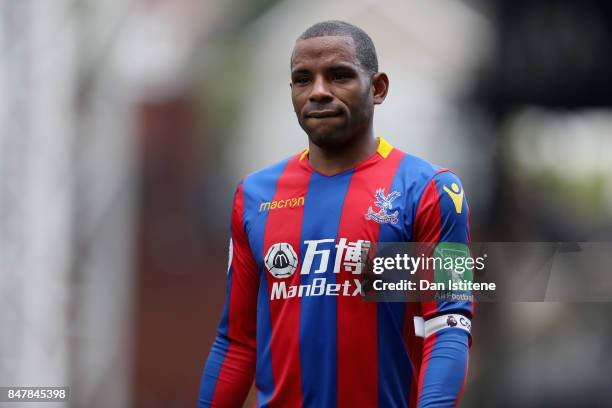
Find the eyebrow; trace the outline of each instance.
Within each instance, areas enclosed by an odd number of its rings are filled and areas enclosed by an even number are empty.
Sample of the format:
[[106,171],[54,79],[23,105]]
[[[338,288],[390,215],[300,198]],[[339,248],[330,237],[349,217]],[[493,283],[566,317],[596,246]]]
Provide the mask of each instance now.
[[328,68],[329,71],[349,70],[354,71],[358,71],[359,67],[356,66],[352,64],[342,63],[337,63]]
[[[354,72],[358,72],[359,68],[352,64],[344,63],[334,63],[334,64],[326,68],[327,71],[334,71],[349,70]],[[305,74],[311,72],[309,69],[305,68],[299,68],[291,70],[291,75]]]
[[311,72],[308,69],[304,68],[300,68],[298,69],[294,69],[291,71],[291,75],[304,74]]

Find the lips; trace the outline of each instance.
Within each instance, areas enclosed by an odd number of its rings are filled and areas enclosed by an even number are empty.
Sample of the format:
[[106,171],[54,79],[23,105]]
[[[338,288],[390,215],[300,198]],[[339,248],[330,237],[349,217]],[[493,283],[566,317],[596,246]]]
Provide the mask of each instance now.
[[316,118],[318,119],[323,118],[327,118],[336,117],[341,115],[341,111],[331,110],[318,110],[316,111],[312,111],[308,112],[305,116],[308,118]]

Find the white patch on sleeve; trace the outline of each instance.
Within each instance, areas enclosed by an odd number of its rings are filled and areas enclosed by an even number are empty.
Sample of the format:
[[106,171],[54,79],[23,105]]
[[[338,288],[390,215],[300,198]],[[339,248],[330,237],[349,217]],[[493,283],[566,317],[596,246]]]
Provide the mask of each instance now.
[[228,261],[227,274],[229,274],[233,258],[233,241],[231,237],[230,236],[229,244],[228,257]]

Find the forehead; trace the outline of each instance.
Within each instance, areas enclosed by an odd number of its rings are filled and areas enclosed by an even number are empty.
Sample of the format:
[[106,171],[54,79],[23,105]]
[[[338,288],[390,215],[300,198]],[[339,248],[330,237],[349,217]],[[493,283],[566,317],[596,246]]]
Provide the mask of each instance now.
[[357,64],[356,49],[353,38],[348,36],[325,36],[321,37],[316,37],[297,41],[292,54],[291,64],[293,68],[315,64],[340,63]]

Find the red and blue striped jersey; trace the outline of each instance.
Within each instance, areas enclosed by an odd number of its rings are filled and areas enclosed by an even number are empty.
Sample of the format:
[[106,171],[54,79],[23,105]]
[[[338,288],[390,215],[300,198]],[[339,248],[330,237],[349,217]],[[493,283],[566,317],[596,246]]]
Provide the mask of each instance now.
[[460,398],[467,371],[470,334],[455,327],[447,327],[423,338],[415,334],[415,316],[428,320],[448,313],[472,318],[473,303],[438,300],[400,303],[364,301],[359,294],[358,266],[355,255],[364,243],[395,242],[450,242],[469,243],[469,211],[460,181],[454,174],[391,146],[380,137],[377,152],[351,169],[332,176],[322,175],[309,166],[307,151],[245,177],[235,192],[231,226],[230,255],[226,301],[215,341],[205,366],[200,388],[199,407],[241,407],[255,378],[258,407],[454,407]]

